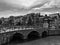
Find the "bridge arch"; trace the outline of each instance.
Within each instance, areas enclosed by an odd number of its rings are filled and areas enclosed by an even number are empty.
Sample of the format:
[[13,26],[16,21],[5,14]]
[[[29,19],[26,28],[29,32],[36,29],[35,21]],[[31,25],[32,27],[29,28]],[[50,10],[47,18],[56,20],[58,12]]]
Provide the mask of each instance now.
[[36,39],[40,38],[40,36],[39,32],[35,31],[33,31],[29,33],[27,37],[27,39]]
[[24,38],[23,34],[19,33],[14,33],[16,34],[12,34],[14,35],[10,37],[10,42],[19,42],[23,41]]

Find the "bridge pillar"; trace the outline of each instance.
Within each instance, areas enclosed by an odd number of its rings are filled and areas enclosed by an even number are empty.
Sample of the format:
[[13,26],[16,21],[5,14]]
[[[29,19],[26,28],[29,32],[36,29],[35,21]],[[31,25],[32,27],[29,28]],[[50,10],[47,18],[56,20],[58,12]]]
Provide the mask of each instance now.
[[27,39],[27,35],[24,35],[24,39]]
[[1,34],[0,37],[0,44],[6,43],[8,41],[7,37],[8,38],[6,34]]

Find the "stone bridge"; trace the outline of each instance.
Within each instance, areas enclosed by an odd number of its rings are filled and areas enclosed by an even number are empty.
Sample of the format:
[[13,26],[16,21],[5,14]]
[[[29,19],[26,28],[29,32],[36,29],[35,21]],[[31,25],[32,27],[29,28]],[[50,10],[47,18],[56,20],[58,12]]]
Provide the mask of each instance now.
[[[35,38],[35,37],[32,36],[37,36],[37,37],[41,37],[45,30],[47,32],[48,31],[42,28],[10,29],[9,31],[7,30],[4,32],[4,31],[0,32],[0,43],[5,43],[11,41],[13,37],[15,38],[16,37],[16,38],[18,37],[22,39],[31,39],[32,37]],[[14,36],[16,36],[14,37]]]

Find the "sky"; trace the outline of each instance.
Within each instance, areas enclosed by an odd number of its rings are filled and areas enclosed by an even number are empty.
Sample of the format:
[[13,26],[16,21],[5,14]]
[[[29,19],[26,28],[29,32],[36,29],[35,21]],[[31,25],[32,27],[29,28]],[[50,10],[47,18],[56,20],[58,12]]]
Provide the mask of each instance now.
[[9,17],[11,15],[15,16],[20,15],[26,15],[28,13],[36,12],[47,13],[60,12],[60,0],[0,0],[0,17]]

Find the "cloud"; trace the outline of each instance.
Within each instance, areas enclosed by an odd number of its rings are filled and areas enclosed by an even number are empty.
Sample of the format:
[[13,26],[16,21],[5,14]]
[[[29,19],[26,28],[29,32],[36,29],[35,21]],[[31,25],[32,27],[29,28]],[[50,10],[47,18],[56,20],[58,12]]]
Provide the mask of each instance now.
[[6,17],[11,14],[15,14],[15,15],[27,13],[28,10],[27,9],[25,6],[21,5],[20,6],[18,5],[6,3],[1,1],[0,4],[0,17],[3,17],[1,16]]
[[50,11],[50,13],[55,12],[60,12],[60,0],[51,0],[49,1],[42,6],[40,7],[35,8],[32,10],[30,11],[33,12],[45,12],[49,13]]
[[40,7],[44,5],[47,1],[42,0],[44,1],[40,0],[0,0],[0,12],[1,16],[7,16],[11,14],[23,14],[30,13],[28,12],[37,7]]
[[53,12],[60,11],[60,4],[59,6],[60,2],[59,0],[0,0],[0,15],[3,16],[7,16],[11,14],[15,14],[13,15],[17,14],[16,15],[20,14],[24,14],[32,12]]
[[11,4],[16,6],[17,5],[22,6],[20,5],[27,7],[31,6],[36,0],[1,0],[1,2],[7,3],[11,5]]

